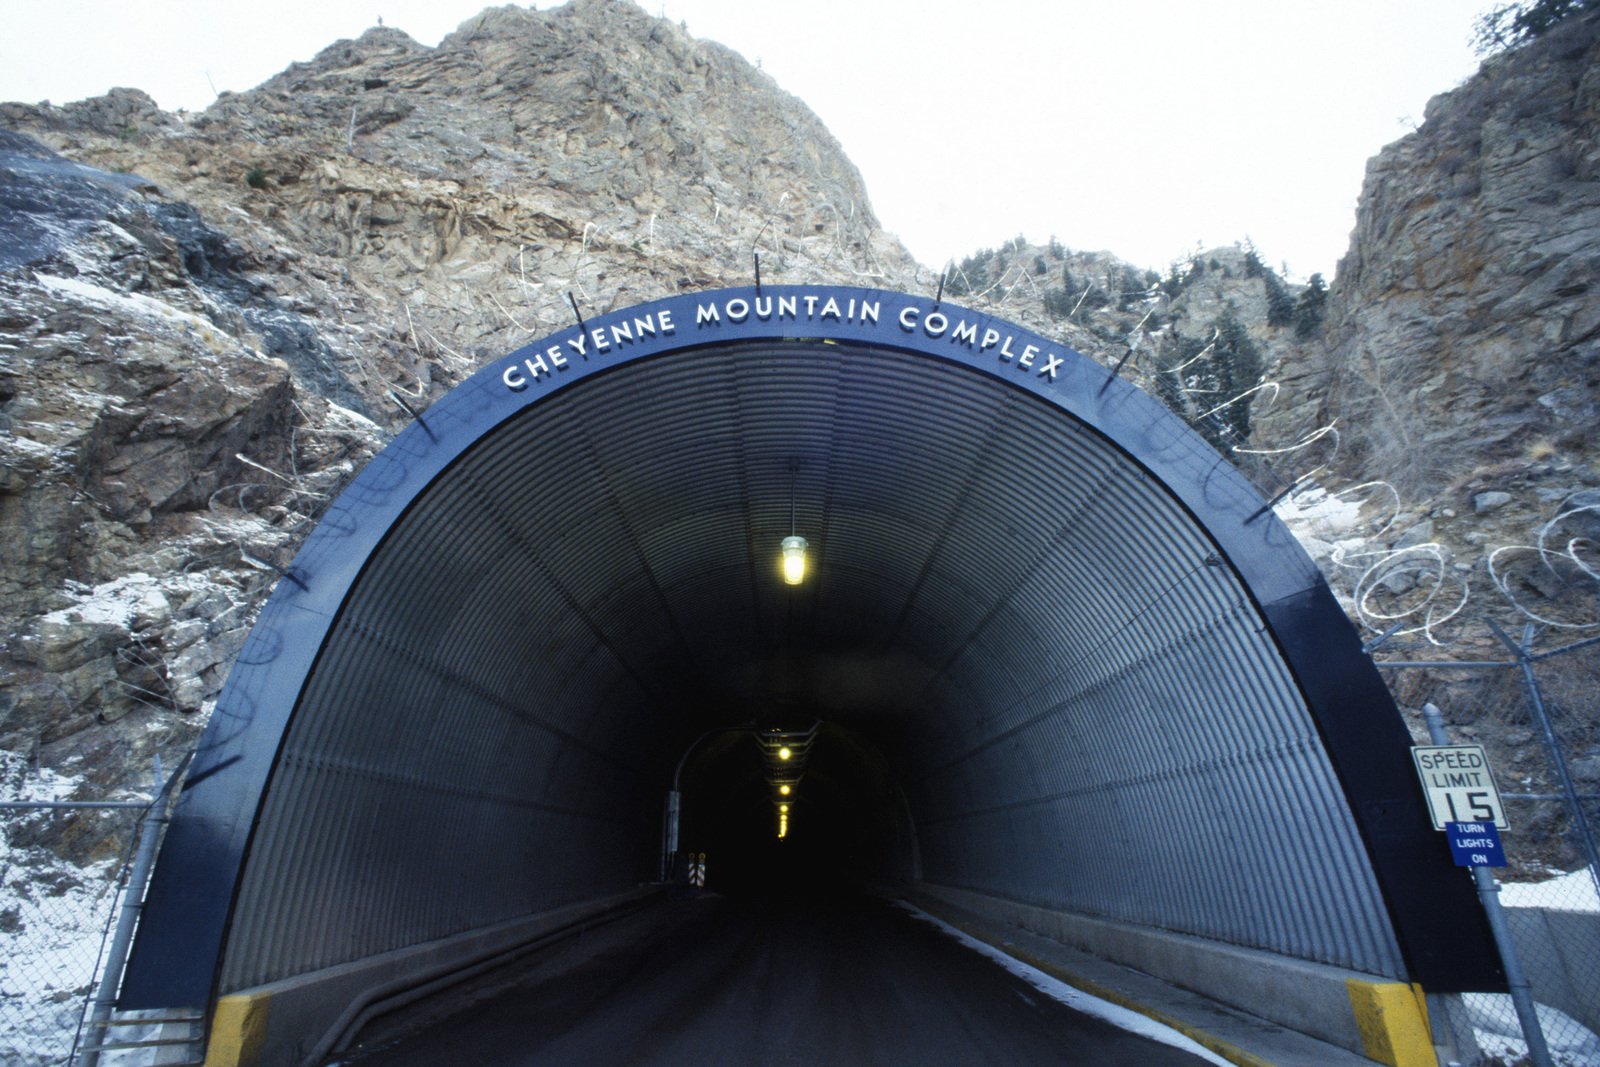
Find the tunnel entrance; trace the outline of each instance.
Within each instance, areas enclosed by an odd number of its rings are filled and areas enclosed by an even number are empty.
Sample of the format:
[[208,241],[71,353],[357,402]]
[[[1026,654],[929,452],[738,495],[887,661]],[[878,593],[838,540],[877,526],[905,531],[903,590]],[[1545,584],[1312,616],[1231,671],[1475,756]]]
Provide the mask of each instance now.
[[[1105,368],[1024,329],[947,303],[870,289],[770,287],[681,296],[597,317],[495,362],[422,413],[330,507],[259,618],[210,722],[161,853],[120,1003],[126,1009],[272,999],[275,1025],[327,1030],[397,983],[451,967],[579,911],[639,893],[661,875],[663,798],[681,754],[708,729],[824,722],[784,853],[769,836],[774,810],[735,746],[710,745],[685,768],[686,833],[702,833],[712,877],[758,884],[795,858],[859,878],[900,878],[1127,931],[1155,931],[1454,990],[1498,983],[1477,901],[1434,838],[1409,765],[1409,737],[1389,695],[1315,567],[1244,478],[1174,415]],[[778,546],[794,534],[806,538],[811,572],[799,586],[783,582]]]

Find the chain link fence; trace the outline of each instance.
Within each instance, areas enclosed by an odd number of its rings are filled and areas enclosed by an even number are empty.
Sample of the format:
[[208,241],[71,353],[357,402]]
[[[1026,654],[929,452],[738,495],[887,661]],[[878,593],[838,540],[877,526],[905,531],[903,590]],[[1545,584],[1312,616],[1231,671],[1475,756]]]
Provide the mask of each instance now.
[[82,791],[83,782],[49,771],[36,770],[15,753],[0,752],[0,1063],[22,1067],[101,1067],[190,1062],[196,1046],[194,1020],[171,1012],[141,1013],[114,1019],[114,1002],[143,891],[177,784],[188,766],[187,756],[163,785],[159,760],[150,797],[97,801],[66,799]]
[[[1374,641],[1375,659],[1405,713],[1417,744],[1430,743],[1421,710],[1429,703],[1441,709],[1452,743],[1482,744],[1488,755],[1510,827],[1503,835],[1508,866],[1495,872],[1521,964],[1529,980],[1553,1063],[1562,1067],[1600,1067],[1600,907],[1600,864],[1595,833],[1600,827],[1600,637],[1562,642],[1531,625],[1514,635],[1486,621],[1450,650],[1458,659],[1437,659],[1438,646],[1427,646],[1427,658],[1398,642]],[[1487,1065],[1531,1064],[1508,997],[1470,994],[1465,1000]]]
[[[72,1063],[136,844],[145,803],[100,807],[34,801],[35,806],[0,809],[0,935],[5,945],[0,957],[0,1062],[21,1067],[53,1067]],[[12,793],[4,797],[9,803],[27,800]]]

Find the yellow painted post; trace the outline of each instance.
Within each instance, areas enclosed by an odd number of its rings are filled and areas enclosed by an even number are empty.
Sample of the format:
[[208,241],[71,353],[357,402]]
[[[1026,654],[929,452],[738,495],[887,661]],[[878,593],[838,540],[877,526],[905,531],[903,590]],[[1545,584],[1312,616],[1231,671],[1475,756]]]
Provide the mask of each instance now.
[[254,1064],[267,1031],[267,1022],[271,997],[264,994],[238,994],[221,997],[213,1019],[204,1067],[249,1067]]
[[1352,978],[1346,982],[1352,1010],[1366,1057],[1392,1067],[1437,1067],[1422,988],[1418,985],[1390,982],[1375,983]]

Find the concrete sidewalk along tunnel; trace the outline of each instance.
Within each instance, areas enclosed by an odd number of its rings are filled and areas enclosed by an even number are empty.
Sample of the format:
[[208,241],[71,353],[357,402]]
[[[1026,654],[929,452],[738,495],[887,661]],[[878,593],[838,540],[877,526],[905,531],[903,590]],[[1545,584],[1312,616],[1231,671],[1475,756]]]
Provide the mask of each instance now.
[[[684,295],[592,318],[488,365],[421,415],[330,505],[253,628],[206,732],[163,845],[119,1003],[121,1009],[198,1008],[244,1057],[289,1062],[332,1048],[363,1017],[448,974],[637,894],[661,872],[665,797],[681,762],[683,851],[705,852],[712,884],[751,884],[795,869],[915,890],[1025,923],[1225,999],[1239,997],[1239,971],[1332,978],[1437,991],[1504,988],[1475,897],[1431,829],[1408,760],[1409,733],[1317,569],[1243,476],[1163,406],[1087,358],[1005,321],[924,297],[863,289],[769,286]],[[780,840],[777,783],[762,743],[788,730],[809,746]],[[780,541],[804,537],[808,573],[792,586],[779,571]],[[1287,977],[1273,988],[1288,1014],[1310,1014]]]

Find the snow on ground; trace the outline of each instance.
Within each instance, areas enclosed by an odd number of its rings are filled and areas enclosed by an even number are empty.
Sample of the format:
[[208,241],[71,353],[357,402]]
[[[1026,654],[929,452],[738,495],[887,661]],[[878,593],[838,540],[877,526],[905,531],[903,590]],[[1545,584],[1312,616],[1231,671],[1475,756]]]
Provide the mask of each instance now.
[[[60,812],[0,810],[0,944],[0,1062],[15,1067],[42,1067],[64,1063],[70,1052],[87,996],[92,986],[106,926],[115,909],[120,860],[110,860],[83,869],[32,841],[51,832]],[[30,769],[20,755],[0,750],[0,800],[57,801],[75,796],[82,781],[46,770]],[[127,819],[131,829],[138,812],[119,812],[107,817]]]
[[0,446],[17,454],[27,454],[47,460],[54,457],[54,450],[50,446],[27,437],[18,436],[8,431],[0,431]]
[[[172,612],[174,598],[180,603],[191,597],[202,596],[216,586],[202,574],[173,575],[158,579],[144,572],[134,572],[95,586],[69,581],[64,591],[77,601],[71,605],[40,617],[41,624],[71,628],[87,625],[110,626],[133,631],[139,619],[155,620],[164,619]],[[253,531],[261,524],[257,522],[243,526]]]
[[[1510,995],[1467,992],[1462,998],[1473,1023],[1474,1032],[1480,1048],[1487,1056],[1497,1058],[1506,1063],[1517,1063],[1529,1054]],[[1600,1067],[1600,1038],[1569,1015],[1543,1004],[1536,1004],[1536,1014],[1555,1067]]]
[[903,901],[898,905],[921,921],[927,922],[970,949],[996,962],[1047,996],[1079,1012],[1100,1019],[1128,1032],[1189,1052],[1205,1062],[1223,1067],[1231,1067],[1231,1062],[1222,1058],[1176,1030],[1139,1013],[1093,996],[1033,967]]
[[1310,486],[1287,496],[1274,507],[1274,511],[1282,521],[1298,534],[1304,531],[1324,540],[1335,540],[1354,531],[1361,522],[1360,500],[1348,500],[1331,494],[1319,486]]
[[81,598],[76,605],[44,615],[42,621],[63,626],[78,624],[107,625],[131,628],[134,619],[140,616],[164,616],[170,612],[170,604],[153,577],[144,573],[132,573],[95,587],[83,587],[73,592]]
[[1536,907],[1563,911],[1600,912],[1600,896],[1596,892],[1596,886],[1588,867],[1540,882],[1532,883],[1502,883],[1500,897],[1506,907]]
[[1368,550],[1367,540],[1360,532],[1362,524],[1362,498],[1349,499],[1332,494],[1319,486],[1310,486],[1284,498],[1274,506],[1274,512],[1317,563],[1325,568],[1338,566],[1348,559],[1361,558]]

